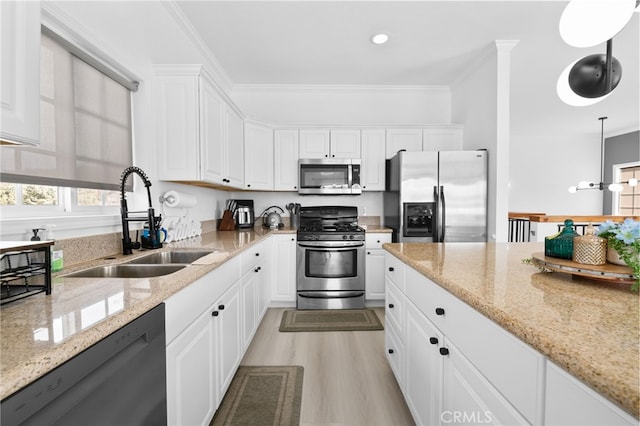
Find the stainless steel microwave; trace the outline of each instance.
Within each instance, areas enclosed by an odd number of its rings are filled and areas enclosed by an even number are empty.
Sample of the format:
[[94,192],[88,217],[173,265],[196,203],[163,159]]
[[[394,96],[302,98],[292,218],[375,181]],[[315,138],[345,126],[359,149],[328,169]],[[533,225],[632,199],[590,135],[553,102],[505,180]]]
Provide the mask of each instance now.
[[321,158],[323,159],[299,159],[299,185],[298,190],[299,194],[347,194],[356,195],[362,193],[361,183],[360,179],[361,159]]

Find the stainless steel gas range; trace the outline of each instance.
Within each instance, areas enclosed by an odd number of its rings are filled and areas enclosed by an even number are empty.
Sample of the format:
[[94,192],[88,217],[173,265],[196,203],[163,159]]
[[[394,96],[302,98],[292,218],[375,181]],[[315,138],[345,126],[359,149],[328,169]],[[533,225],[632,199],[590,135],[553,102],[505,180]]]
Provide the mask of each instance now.
[[315,206],[313,207],[302,207],[300,211],[300,223],[297,235],[297,309],[360,309],[365,307],[365,230],[358,226],[358,216],[357,207],[347,206]]

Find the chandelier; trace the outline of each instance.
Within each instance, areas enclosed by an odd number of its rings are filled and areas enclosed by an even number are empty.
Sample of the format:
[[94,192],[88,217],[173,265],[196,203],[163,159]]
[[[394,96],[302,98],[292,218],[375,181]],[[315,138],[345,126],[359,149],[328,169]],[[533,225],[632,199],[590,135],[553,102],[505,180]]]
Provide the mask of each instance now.
[[601,122],[601,169],[600,182],[586,181],[580,181],[576,186],[572,186],[567,189],[571,193],[575,193],[579,190],[594,189],[603,190],[606,186],[610,192],[621,192],[624,188],[623,184],[627,184],[632,187],[637,186],[638,180],[634,178],[618,183],[604,183],[604,121],[609,117],[600,117],[598,118]]

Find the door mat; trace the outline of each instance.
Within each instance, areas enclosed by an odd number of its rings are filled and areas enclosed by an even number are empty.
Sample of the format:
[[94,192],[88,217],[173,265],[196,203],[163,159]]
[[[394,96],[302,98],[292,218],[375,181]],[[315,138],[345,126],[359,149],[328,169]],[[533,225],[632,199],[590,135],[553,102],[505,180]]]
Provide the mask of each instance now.
[[237,371],[220,406],[209,426],[228,425],[245,425],[249,426],[268,425],[299,425],[300,416],[303,376],[303,366],[240,366]]
[[363,310],[284,310],[279,330],[280,332],[321,331],[360,331],[383,330],[384,328],[373,309],[365,309]]

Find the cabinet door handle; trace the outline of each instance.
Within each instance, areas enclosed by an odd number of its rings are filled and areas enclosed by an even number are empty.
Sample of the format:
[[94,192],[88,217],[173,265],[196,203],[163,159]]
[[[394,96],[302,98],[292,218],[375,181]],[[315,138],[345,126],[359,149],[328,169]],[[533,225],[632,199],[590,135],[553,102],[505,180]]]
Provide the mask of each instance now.
[[254,272],[259,272],[261,269],[261,267],[258,267],[254,269]]
[[219,311],[220,310],[224,310],[225,309],[225,305],[222,304],[218,306]]
[[394,308],[394,304],[390,303],[389,305],[388,303],[388,307],[391,309],[392,309]]
[[392,271],[393,273],[394,269],[393,267],[389,267],[388,269],[391,273]]
[[251,187],[251,184],[247,184],[247,187]]
[[368,251],[367,254],[368,255],[372,254]]
[[377,243],[380,243],[380,240],[377,240]]
[[395,353],[394,352],[394,349],[388,349],[388,353],[391,354]]
[[257,252],[256,254],[255,252],[255,256],[259,256],[261,254]]
[[212,314],[212,316],[217,317],[219,314],[219,312],[217,311],[213,311]]
[[429,342],[430,340],[430,343],[434,345],[438,344],[438,338],[434,337],[430,337]]
[[442,356],[445,356],[449,355],[449,349],[444,347],[443,347],[439,349],[439,351]]
[[445,314],[445,310],[442,308],[436,308],[435,311],[436,315],[440,316],[444,316]]

